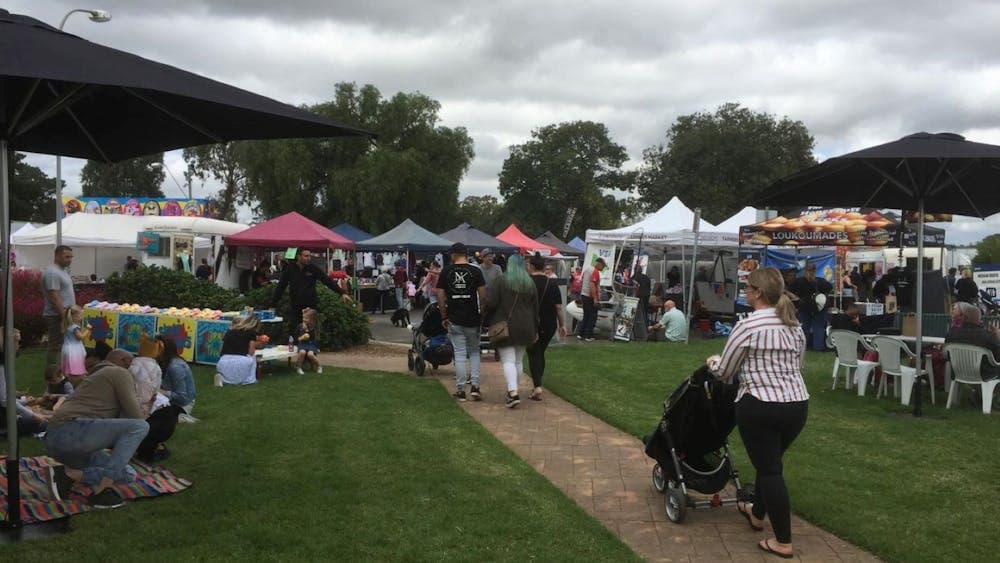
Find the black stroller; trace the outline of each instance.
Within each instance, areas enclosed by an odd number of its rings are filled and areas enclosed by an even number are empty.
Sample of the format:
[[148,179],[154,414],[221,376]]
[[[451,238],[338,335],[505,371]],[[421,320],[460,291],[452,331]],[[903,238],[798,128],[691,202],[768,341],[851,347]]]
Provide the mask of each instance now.
[[[706,367],[702,367],[682,383],[664,402],[664,413],[655,431],[644,438],[646,454],[657,461],[652,477],[654,487],[660,492],[665,492],[665,513],[672,522],[679,523],[684,519],[688,508],[717,507],[752,500],[749,492],[744,490],[729,451],[727,438],[735,425],[735,398],[739,387],[735,384],[725,384],[713,377]],[[736,498],[721,498],[718,493],[726,487],[731,478],[737,489]],[[709,500],[695,500],[689,497],[690,489],[713,497]]]
[[452,362],[454,358],[454,350],[447,336],[439,310],[436,305],[430,304],[425,309],[421,323],[412,329],[413,333],[412,345],[407,354],[408,369],[412,371],[418,376],[423,376],[428,363],[435,369],[442,365],[446,365]]

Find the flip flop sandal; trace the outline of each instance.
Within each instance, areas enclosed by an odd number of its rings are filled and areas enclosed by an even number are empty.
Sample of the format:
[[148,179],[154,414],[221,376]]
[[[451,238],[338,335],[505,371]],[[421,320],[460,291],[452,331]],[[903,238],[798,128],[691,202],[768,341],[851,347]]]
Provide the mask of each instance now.
[[530,394],[529,399],[536,401],[542,401],[542,394]]
[[772,548],[768,539],[765,539],[758,543],[759,549],[768,553],[776,555],[782,558],[789,559],[794,558],[794,553],[785,553],[777,551]]
[[[740,507],[740,505],[737,505],[738,512],[746,519],[749,525],[753,530],[758,531],[763,531],[765,527],[755,525],[752,518],[751,513]],[[743,507],[747,506],[744,502]]]

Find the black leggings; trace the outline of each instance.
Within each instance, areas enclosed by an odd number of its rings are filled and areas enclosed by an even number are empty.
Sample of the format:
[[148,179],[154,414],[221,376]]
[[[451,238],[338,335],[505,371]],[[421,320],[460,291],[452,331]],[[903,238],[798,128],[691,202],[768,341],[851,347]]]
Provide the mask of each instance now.
[[736,404],[736,421],[745,447],[756,472],[756,495],[753,507],[753,515],[760,520],[768,515],[778,543],[791,543],[790,501],[783,475],[782,456],[804,427],[808,414],[808,401],[781,403],[763,402],[747,394]]
[[545,352],[557,328],[555,324],[548,326],[543,324],[539,327],[538,340],[526,350],[529,362],[529,369],[532,379],[534,387],[541,387],[545,368]]
[[150,461],[159,444],[167,441],[173,434],[177,426],[179,413],[183,412],[182,408],[170,405],[157,410],[145,420],[149,425],[149,430],[146,437],[140,444],[136,451],[136,457],[145,461]]

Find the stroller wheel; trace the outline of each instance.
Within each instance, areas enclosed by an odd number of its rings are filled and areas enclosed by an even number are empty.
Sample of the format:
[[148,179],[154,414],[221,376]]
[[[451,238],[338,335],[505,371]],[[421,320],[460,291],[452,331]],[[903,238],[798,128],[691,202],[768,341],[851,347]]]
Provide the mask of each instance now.
[[660,493],[664,492],[666,486],[666,482],[664,474],[662,468],[659,464],[655,464],[653,468],[652,475],[652,483],[655,490]]
[[415,366],[414,355],[412,350],[411,350],[407,352],[407,360],[408,370],[413,371]]
[[425,372],[426,364],[422,358],[418,357],[415,360],[415,372],[417,376],[423,376]]
[[668,482],[667,487],[666,494],[664,498],[665,513],[669,520],[675,523],[682,523],[686,515],[687,503],[686,495],[681,490],[674,482]]

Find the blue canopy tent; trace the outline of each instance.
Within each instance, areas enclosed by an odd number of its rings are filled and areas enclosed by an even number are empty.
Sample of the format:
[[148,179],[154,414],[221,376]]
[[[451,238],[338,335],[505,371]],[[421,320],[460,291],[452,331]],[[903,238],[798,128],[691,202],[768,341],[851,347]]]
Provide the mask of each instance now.
[[331,228],[332,231],[354,242],[365,240],[372,238],[371,234],[360,229],[346,222]]
[[450,240],[440,237],[417,224],[410,219],[406,219],[394,228],[378,236],[357,242],[355,247],[360,251],[445,251],[453,244]]
[[575,237],[566,244],[573,247],[581,251],[586,252],[586,242],[578,237]]

